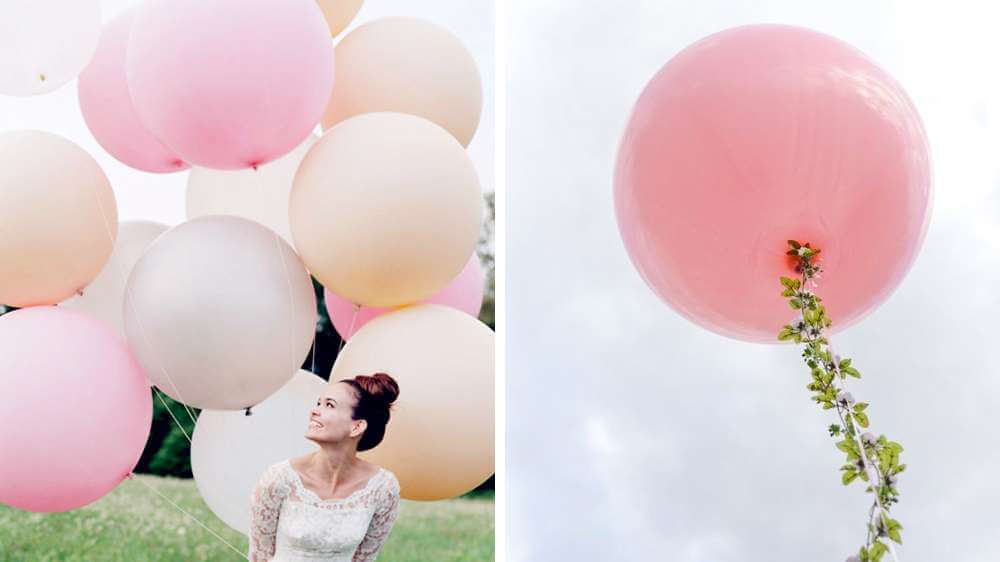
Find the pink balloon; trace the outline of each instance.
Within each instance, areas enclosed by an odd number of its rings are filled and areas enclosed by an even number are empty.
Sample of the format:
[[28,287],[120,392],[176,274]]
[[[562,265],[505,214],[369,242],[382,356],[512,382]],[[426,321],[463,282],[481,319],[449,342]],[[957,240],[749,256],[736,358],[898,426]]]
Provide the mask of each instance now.
[[290,152],[308,136],[319,121],[332,90],[334,61],[332,41],[322,12],[314,0],[148,0],[138,8],[126,57],[126,73],[131,94],[142,122],[158,138],[192,164],[215,169],[239,169],[258,166]]
[[900,85],[860,51],[834,38],[805,29],[778,25],[755,25],[726,30],[699,41],[675,56],[649,82],[636,104],[621,143],[615,177],[615,204],[620,231],[633,263],[656,294],[691,321],[723,335],[751,341],[774,342],[781,327],[797,316],[782,299],[779,276],[794,276],[785,241],[792,238],[821,248],[825,272],[818,290],[838,330],[858,320],[887,298],[906,274],[920,248],[929,219],[931,184],[928,145],[919,115]]
[[[484,274],[478,256],[474,254],[462,271],[443,289],[433,296],[421,302],[428,304],[437,304],[452,307],[474,316],[478,316],[482,303],[484,292]],[[354,304],[324,288],[325,303],[328,314],[335,328],[342,338],[348,339],[369,321],[395,309],[362,306],[355,317]]]
[[129,93],[125,72],[126,51],[135,14],[135,9],[128,9],[117,16],[104,27],[94,58],[79,77],[78,90],[80,107],[87,126],[104,149],[121,162],[131,167],[148,172],[160,173],[180,171],[190,167],[176,154],[165,146],[144,127],[140,121]]
[[53,306],[23,308],[0,317],[0,438],[0,503],[35,512],[65,511],[89,504],[115,488],[134,469],[148,438],[152,419],[152,399],[147,379],[123,340],[100,322],[80,312]]

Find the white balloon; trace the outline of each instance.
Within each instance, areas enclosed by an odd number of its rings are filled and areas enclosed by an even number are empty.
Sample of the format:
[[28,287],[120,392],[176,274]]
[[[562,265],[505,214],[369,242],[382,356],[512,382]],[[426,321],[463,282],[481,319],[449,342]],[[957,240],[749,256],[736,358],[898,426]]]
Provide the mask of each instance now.
[[89,63],[95,52],[101,32],[101,0],[3,0],[0,4],[0,94],[22,96],[35,95],[52,91],[77,77]]
[[328,384],[321,377],[301,369],[288,383],[267,399],[253,408],[249,417],[242,412],[204,410],[199,416],[191,442],[191,463],[194,479],[200,494],[212,511],[230,527],[244,534],[248,534],[250,524],[249,515],[252,491],[262,474],[270,465],[283,460],[304,455],[317,449],[317,445],[305,438],[310,409]]
[[135,264],[126,285],[125,330],[131,348],[152,382],[175,400],[200,408],[227,410],[241,409],[256,405],[279,389],[298,371],[313,341],[317,311],[315,294],[310,276],[292,248],[272,231],[258,223],[238,217],[217,215],[197,218],[170,229],[158,238]]
[[289,197],[295,175],[303,158],[319,137],[311,134],[306,140],[290,153],[277,160],[261,166],[257,170],[249,169],[234,171],[218,170],[196,167],[191,170],[187,183],[186,200],[187,219],[219,214],[239,216],[259,222],[281,235],[289,244],[293,244],[288,217]]
[[123,312],[125,289],[128,276],[136,262],[155,239],[169,228],[165,225],[150,221],[126,221],[119,224],[118,232],[113,251],[108,261],[95,279],[83,290],[83,294],[61,302],[60,306],[83,311],[105,323],[124,339],[125,335]]

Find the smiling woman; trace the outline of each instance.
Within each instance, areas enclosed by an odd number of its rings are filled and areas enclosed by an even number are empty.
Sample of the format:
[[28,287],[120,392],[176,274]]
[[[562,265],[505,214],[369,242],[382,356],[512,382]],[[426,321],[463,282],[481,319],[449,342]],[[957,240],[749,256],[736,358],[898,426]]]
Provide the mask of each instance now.
[[251,561],[289,562],[320,559],[332,562],[357,562],[374,560],[388,536],[397,516],[399,500],[399,482],[391,471],[357,458],[357,452],[375,448],[383,438],[393,402],[399,394],[398,383],[388,374],[378,373],[372,376],[360,376],[331,383],[318,398],[311,412],[305,436],[320,446],[319,450],[304,456],[279,462],[269,467],[258,483],[253,493],[249,557]]

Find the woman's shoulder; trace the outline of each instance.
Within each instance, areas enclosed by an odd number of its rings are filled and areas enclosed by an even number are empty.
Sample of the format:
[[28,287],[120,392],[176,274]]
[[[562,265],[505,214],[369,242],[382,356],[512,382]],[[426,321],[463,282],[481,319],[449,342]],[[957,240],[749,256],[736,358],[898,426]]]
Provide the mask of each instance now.
[[285,459],[271,464],[264,470],[259,479],[259,485],[274,486],[282,485],[288,482],[288,471],[290,468],[289,459]]
[[397,476],[390,469],[379,466],[377,475],[380,479],[381,485],[380,487],[387,496],[398,498],[400,493],[400,485]]

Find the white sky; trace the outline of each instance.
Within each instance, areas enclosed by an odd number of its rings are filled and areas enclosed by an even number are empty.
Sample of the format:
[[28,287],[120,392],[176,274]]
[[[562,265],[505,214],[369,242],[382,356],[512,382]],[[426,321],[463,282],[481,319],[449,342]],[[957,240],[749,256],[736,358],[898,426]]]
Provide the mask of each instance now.
[[1000,373],[993,362],[1000,260],[1000,45],[996,14],[983,12],[982,4],[857,1],[682,2],[678,1],[512,0],[508,1],[507,258],[507,547],[512,561],[667,560],[674,562],[842,561],[861,544],[869,499],[861,487],[840,485],[841,455],[825,432],[833,417],[808,400],[808,376],[794,347],[756,345],[729,340],[692,325],[655,298],[631,266],[619,238],[613,213],[611,180],[615,151],[630,109],[645,83],[671,56],[700,37],[735,25],[766,22],[804,25],[842,38],[872,56],[904,85],[923,116],[932,147],[936,207],[922,254],[900,288],[877,312],[835,339],[839,352],[854,359],[865,378],[851,386],[855,397],[869,402],[873,429],[903,443],[908,471],[901,476],[902,501],[893,511],[905,528],[900,560],[982,562],[999,560],[1000,451],[994,425],[1000,418]]
[[[78,106],[76,80],[49,94],[26,98],[0,96],[0,124],[2,130],[37,129],[61,135],[75,142],[96,158],[109,178],[116,195],[120,220],[146,219],[172,225],[185,221],[184,194],[188,172],[162,175],[141,172],[121,164],[103,150],[86,127]],[[469,147],[469,152],[477,169],[484,191],[493,191],[493,8],[489,3],[469,3],[434,0],[415,2],[403,0],[367,0],[348,30],[373,19],[387,16],[404,15],[418,17],[443,25],[458,37],[470,51],[478,64],[484,86],[484,109],[479,128]],[[102,0],[103,17],[106,21],[126,7],[139,4],[139,0]]]

